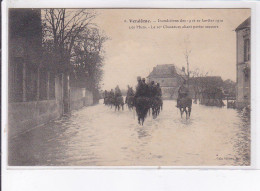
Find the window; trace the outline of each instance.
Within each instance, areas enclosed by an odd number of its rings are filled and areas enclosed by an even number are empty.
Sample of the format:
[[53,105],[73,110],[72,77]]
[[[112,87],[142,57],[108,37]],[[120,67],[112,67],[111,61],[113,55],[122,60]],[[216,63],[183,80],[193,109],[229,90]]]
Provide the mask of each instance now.
[[250,40],[249,39],[245,39],[244,42],[244,59],[245,63],[246,61],[250,61]]

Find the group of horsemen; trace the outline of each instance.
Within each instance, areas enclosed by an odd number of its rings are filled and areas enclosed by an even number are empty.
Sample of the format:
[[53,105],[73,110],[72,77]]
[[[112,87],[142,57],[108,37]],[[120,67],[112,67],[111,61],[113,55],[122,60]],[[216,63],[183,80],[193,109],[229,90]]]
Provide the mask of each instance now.
[[[137,85],[135,93],[133,89],[133,88],[128,85],[128,86],[127,94],[125,102],[126,104],[134,106],[135,104],[135,100],[139,97],[144,97],[150,99],[155,99],[160,100],[162,105],[162,98],[161,100],[162,92],[162,91],[159,83],[155,83],[154,80],[147,84],[145,81],[145,78],[137,77]],[[112,88],[110,92],[109,92],[105,90],[104,95],[104,100],[116,100],[118,97],[122,97],[122,94],[120,89],[118,85],[114,91]],[[184,81],[178,91],[177,106],[175,107],[179,108],[180,106],[179,105],[180,99],[187,97],[189,93],[188,87],[186,81]],[[112,103],[109,104],[113,104],[113,101],[109,101]]]

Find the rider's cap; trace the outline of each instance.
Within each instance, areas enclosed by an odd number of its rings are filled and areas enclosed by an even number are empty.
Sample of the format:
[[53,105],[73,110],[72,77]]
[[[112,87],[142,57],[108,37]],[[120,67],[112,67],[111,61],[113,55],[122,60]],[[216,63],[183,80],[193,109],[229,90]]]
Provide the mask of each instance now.
[[145,78],[142,78],[143,81],[145,81]]

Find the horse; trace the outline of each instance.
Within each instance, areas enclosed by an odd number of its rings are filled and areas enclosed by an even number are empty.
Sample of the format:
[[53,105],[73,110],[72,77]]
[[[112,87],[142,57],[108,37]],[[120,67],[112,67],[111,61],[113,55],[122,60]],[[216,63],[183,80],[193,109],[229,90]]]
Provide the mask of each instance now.
[[[181,119],[184,111],[186,114],[186,119],[190,118],[191,111],[192,105],[192,99],[188,97],[182,97],[184,98],[180,98],[179,101],[179,107],[181,114]],[[187,110],[188,107],[188,112]]]
[[104,99],[104,104],[107,105],[109,104],[109,99],[110,98],[106,97]]
[[109,97],[105,100],[105,104],[109,106],[110,106],[111,109],[112,107],[115,103],[115,102],[114,98],[110,97]]
[[140,125],[144,125],[143,124],[147,115],[148,111],[150,108],[150,99],[147,97],[140,96],[142,97],[137,97],[135,101],[136,112],[138,117],[138,122]]
[[121,106],[123,111],[124,109],[124,101],[122,96],[117,96],[119,97],[116,97],[114,102],[115,108],[115,112],[118,108],[118,112],[120,110],[120,106]]
[[134,105],[134,96],[127,96],[126,98],[126,102],[125,102],[128,106],[129,110],[133,109]]
[[162,105],[163,103],[161,98],[159,97],[155,97],[150,99],[152,111],[152,115],[154,119],[159,115],[161,108],[162,110]]

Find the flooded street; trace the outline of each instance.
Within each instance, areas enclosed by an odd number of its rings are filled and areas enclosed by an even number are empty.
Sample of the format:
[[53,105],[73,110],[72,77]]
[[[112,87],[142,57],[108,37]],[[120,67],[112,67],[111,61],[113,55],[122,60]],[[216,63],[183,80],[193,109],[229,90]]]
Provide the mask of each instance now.
[[224,108],[210,107],[197,104],[193,104],[191,119],[187,120],[185,118],[181,119],[180,114],[176,107],[176,101],[164,101],[164,108],[156,120],[148,116],[143,126],[138,125],[137,121],[137,117],[133,111],[129,111],[126,107],[124,111],[116,111],[102,104],[102,99],[98,105],[87,107],[72,113],[72,116],[63,118],[52,122],[44,126],[38,127],[11,139],[9,143],[9,165],[24,166],[22,165],[61,166],[140,166],[215,166],[223,165],[227,166],[240,165],[250,165],[250,129],[249,120],[236,110]]

